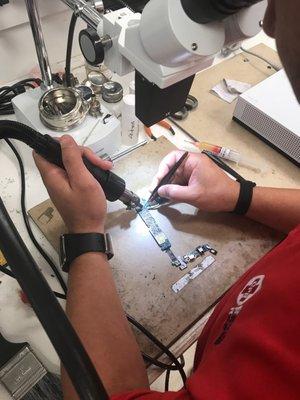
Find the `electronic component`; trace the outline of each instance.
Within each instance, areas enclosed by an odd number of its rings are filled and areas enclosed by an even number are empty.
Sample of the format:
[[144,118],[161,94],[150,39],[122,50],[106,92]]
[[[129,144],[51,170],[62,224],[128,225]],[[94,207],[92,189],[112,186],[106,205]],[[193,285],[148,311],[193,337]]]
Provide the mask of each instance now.
[[168,249],[166,252],[169,257],[170,257],[172,265],[176,267],[179,267],[181,264],[180,260],[177,258],[171,249]]
[[212,256],[208,256],[198,265],[185,275],[173,285],[172,286],[172,290],[176,293],[180,292],[180,291],[203,272],[210,266],[215,262],[215,260]]
[[204,252],[205,251],[209,251],[211,254],[216,255],[217,255],[218,252],[208,244],[207,244],[203,245]]
[[166,252],[166,254],[170,257],[171,261],[171,264],[176,267],[178,267],[182,270],[186,269],[187,268],[187,264],[185,262],[181,257],[177,257],[170,248]]
[[192,252],[187,254],[188,255],[183,256],[183,260],[187,263],[191,262],[197,259],[200,255],[198,251],[196,250]]
[[148,200],[147,205],[147,209],[150,210],[154,210],[160,208],[160,207],[169,203],[170,203],[170,200],[165,198],[159,197],[161,196],[157,196],[156,195],[155,200],[149,202]]
[[183,256],[183,260],[186,264],[187,263],[191,262],[197,259],[198,257],[203,256],[204,256],[206,252],[210,252],[211,254],[216,255],[218,254],[218,252],[208,244],[205,244],[198,247],[193,251]]
[[205,253],[205,248],[204,250],[203,246],[199,246],[198,248],[197,246],[197,250],[200,256],[203,256]]
[[140,210],[138,210],[138,214],[142,219],[146,225],[149,229],[149,231],[163,252],[164,251],[168,250],[171,248],[171,244],[169,240],[164,233],[160,228],[150,213],[148,209],[144,207]]
[[185,275],[173,285],[172,286],[172,290],[176,293],[180,292],[189,282],[190,280],[190,276],[191,275],[187,274]]
[[170,259],[173,266],[177,267],[182,270],[186,269],[187,265],[183,258],[176,256],[171,249],[171,243],[165,234],[158,225],[153,216],[151,215],[147,206],[147,201],[144,206],[141,210],[138,206],[136,210],[138,214],[142,219],[148,228],[151,234],[161,249],[161,250],[166,252]]

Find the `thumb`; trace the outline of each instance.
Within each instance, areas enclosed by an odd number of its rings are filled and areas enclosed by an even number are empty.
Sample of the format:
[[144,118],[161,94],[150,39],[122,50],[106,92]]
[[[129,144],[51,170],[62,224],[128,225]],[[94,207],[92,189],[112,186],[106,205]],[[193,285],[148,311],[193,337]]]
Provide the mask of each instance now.
[[191,190],[188,186],[184,186],[169,184],[171,185],[165,185],[160,188],[159,188],[158,192],[159,196],[175,201],[182,202],[187,202],[190,200],[191,196]]

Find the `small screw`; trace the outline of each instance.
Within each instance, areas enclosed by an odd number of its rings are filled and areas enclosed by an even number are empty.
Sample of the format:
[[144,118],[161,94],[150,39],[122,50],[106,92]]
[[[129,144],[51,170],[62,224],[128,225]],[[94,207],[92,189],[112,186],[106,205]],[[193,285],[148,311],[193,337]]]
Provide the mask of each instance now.
[[192,43],[191,47],[193,51],[195,51],[199,48],[198,47],[197,43]]
[[259,26],[262,27],[263,27],[264,23],[263,24],[263,20],[260,20],[259,22]]

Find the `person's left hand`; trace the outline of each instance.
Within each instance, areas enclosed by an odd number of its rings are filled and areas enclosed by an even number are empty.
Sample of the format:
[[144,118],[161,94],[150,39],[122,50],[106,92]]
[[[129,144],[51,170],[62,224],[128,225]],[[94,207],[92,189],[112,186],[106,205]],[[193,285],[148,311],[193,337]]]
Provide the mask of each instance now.
[[83,155],[89,159],[93,164],[105,170],[112,169],[112,162],[102,160],[93,153],[92,150],[78,146],[72,137],[64,135],[60,140],[63,161],[65,169],[64,170],[49,162],[34,152],[33,155],[35,162],[42,176],[43,181],[54,204],[61,215],[68,229],[69,233],[103,233],[107,210],[107,202],[103,191],[100,185],[87,169],[84,164],[82,158]]

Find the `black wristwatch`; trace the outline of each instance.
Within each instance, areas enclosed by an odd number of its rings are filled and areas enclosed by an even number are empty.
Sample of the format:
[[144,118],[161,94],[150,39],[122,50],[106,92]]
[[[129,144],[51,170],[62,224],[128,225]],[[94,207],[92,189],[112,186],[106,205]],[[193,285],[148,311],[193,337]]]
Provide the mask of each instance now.
[[105,253],[110,261],[113,256],[113,248],[111,238],[109,234],[91,233],[84,233],[80,234],[66,234],[61,236],[60,241],[60,259],[63,272],[69,272],[70,266],[73,261],[78,257],[83,254],[91,252],[98,252]]

